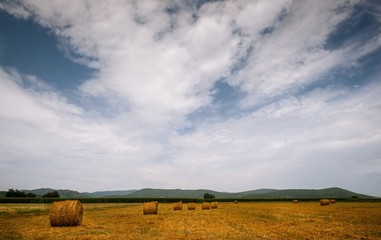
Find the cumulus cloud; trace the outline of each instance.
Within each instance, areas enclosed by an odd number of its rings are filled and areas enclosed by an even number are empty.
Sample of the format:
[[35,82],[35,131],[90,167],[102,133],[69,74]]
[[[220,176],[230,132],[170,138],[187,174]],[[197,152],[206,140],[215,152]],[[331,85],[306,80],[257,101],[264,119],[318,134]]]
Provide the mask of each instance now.
[[316,90],[298,99],[292,97],[284,99],[262,108],[251,115],[244,115],[237,119],[223,122],[206,124],[200,127],[196,132],[185,137],[173,139],[173,146],[177,146],[178,150],[176,163],[189,170],[198,172],[203,163],[207,162],[217,173],[222,172],[233,178],[219,179],[221,185],[228,186],[235,188],[247,184],[247,189],[250,185],[269,186],[276,185],[286,188],[290,185],[302,187],[324,187],[328,181],[339,182],[343,186],[355,181],[353,177],[359,180],[358,169],[352,169],[353,165],[360,164],[363,171],[378,171],[373,168],[373,164],[380,161],[379,156],[380,152],[376,147],[380,140],[380,132],[376,129],[381,120],[379,116],[380,108],[377,99],[380,89],[378,84],[370,89],[363,89],[354,93],[350,91],[324,90]]
[[[81,108],[67,102],[65,98],[34,77],[21,75],[13,71],[0,70],[1,82],[1,108],[1,122],[0,126],[2,134],[1,139],[2,161],[2,175],[12,183],[13,179],[16,183],[23,173],[30,176],[34,174],[41,176],[47,176],[53,179],[57,176],[66,175],[67,179],[64,182],[70,185],[74,184],[75,179],[81,178],[90,173],[94,174],[103,165],[106,172],[111,159],[114,165],[122,164],[125,156],[132,152],[138,152],[140,148],[138,143],[130,143],[130,139],[118,133],[118,129],[110,123],[95,119],[90,119]],[[46,180],[40,180],[37,176],[36,180],[42,186]],[[137,158],[130,157],[129,160],[132,164]]]
[[[381,44],[379,32],[370,33],[370,39],[351,38],[335,48],[328,47],[332,34],[353,15],[356,8],[363,1],[293,1],[289,0],[267,1],[213,1],[188,3],[181,1],[75,1],[69,4],[65,1],[3,1],[0,8],[19,18],[32,20],[54,33],[60,43],[60,49],[70,58],[95,70],[96,74],[75,89],[83,104],[75,103],[65,95],[45,84],[35,76],[26,76],[16,70],[0,69],[1,99],[0,104],[3,160],[1,164],[4,178],[21,184],[25,179],[14,176],[19,163],[25,171],[33,172],[42,164],[41,171],[67,179],[65,185],[76,189],[75,180],[85,181],[82,188],[96,190],[91,184],[98,174],[106,179],[101,188],[176,187],[196,188],[201,187],[223,190],[245,190],[258,187],[323,187],[338,185],[361,191],[355,182],[372,182],[366,190],[371,193],[380,182],[380,173],[373,166],[380,164],[380,153],[376,147],[380,140],[379,83],[374,79],[356,89],[348,84],[330,84],[329,79],[338,71],[362,69],[362,59],[380,49]],[[232,115],[200,118],[195,122],[192,117],[214,108],[218,100],[229,101],[229,99],[216,99],[219,80],[241,94],[236,102],[228,106],[236,108]],[[379,19],[376,9],[370,13],[375,19]],[[96,107],[100,100],[108,110]],[[340,172],[332,169],[345,168]]]

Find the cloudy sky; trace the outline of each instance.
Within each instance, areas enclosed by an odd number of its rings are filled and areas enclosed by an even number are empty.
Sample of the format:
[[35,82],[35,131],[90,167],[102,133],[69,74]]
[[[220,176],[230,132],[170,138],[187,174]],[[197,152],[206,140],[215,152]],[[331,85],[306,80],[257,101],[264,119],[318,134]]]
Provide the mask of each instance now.
[[381,196],[381,3],[376,0],[296,1],[288,0],[238,1],[164,0],[160,1],[96,0],[1,0],[0,5],[0,190],[48,187],[88,191],[123,189],[158,188],[210,189],[235,192],[260,188],[323,188],[337,186],[361,193]]

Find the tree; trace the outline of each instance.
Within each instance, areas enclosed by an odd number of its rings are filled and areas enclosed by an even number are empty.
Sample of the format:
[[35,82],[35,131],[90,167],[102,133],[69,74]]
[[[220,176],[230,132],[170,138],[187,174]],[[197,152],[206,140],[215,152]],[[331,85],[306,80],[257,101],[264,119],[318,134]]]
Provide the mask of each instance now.
[[6,197],[27,197],[26,193],[18,190],[16,189],[17,190],[11,189],[10,188],[6,194]]
[[36,196],[36,194],[32,193],[28,193],[27,192],[26,197],[31,198],[35,198]]
[[48,192],[47,194],[43,195],[43,198],[59,198],[60,196],[58,192],[56,191],[52,191],[54,192]]
[[215,196],[213,194],[205,193],[204,195],[204,199],[215,199]]

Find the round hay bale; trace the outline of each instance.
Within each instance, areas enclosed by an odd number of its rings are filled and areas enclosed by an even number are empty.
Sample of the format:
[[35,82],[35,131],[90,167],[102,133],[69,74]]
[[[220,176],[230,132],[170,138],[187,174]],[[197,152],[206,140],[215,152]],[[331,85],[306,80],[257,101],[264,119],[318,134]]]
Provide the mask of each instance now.
[[293,200],[293,203],[298,203],[300,201],[296,200]]
[[155,214],[159,213],[158,212],[158,202],[156,201],[152,201],[154,202],[145,202],[143,205],[143,211],[144,215]]
[[238,201],[236,200],[235,199],[233,203],[235,204],[238,204]]
[[190,203],[188,203],[188,210],[195,210],[196,208],[196,203],[192,202]]
[[83,211],[83,207],[80,201],[76,200],[67,200],[65,201],[61,201],[53,202],[52,207],[51,206],[49,217],[51,226],[55,227],[56,226],[78,226],[82,223]]
[[336,203],[336,200],[335,199],[331,199],[328,201],[332,204]]
[[218,207],[218,202],[212,202],[211,205],[211,209],[217,209]]
[[210,210],[211,208],[211,204],[208,202],[203,202],[202,205],[202,210]]
[[178,202],[175,202],[174,205],[174,210],[182,210],[182,201]]
[[331,204],[330,203],[329,199],[321,199],[320,201],[320,205],[322,206],[326,206]]

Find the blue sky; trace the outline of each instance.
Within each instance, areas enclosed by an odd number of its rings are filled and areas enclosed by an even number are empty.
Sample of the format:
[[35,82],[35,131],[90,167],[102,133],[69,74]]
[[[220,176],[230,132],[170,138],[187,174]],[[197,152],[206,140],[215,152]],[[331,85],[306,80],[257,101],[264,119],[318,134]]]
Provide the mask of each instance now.
[[33,0],[5,1],[0,2],[0,189],[66,188],[82,191],[146,188],[206,188],[223,191],[242,191],[260,188],[323,188],[335,186],[366,194],[381,196],[381,80],[381,4],[374,0],[328,1],[196,1],[190,4],[183,1],[76,1],[70,4],[61,0],[49,1]]

